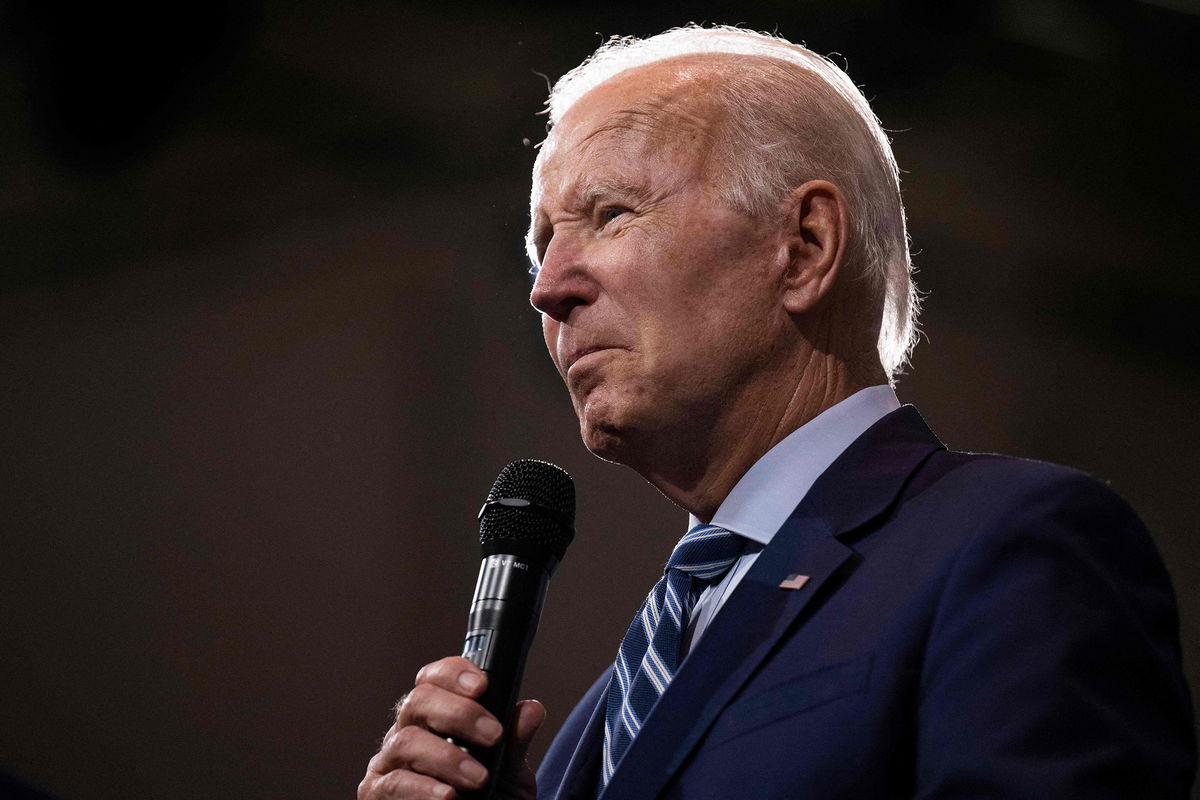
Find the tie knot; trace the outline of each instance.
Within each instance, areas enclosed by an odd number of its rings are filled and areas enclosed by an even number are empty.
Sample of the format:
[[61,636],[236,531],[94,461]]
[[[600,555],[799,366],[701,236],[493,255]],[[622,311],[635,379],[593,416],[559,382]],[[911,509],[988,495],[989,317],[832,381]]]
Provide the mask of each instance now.
[[745,541],[743,537],[718,526],[707,524],[699,524],[682,537],[674,549],[667,563],[668,570],[676,569],[702,581],[708,582],[715,581],[726,572],[741,553]]

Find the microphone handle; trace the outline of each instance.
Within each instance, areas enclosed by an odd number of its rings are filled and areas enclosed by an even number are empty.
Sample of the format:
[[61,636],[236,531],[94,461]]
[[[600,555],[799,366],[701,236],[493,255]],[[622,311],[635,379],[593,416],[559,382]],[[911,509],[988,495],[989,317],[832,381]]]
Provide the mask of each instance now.
[[513,720],[513,713],[531,644],[536,633],[553,566],[512,554],[493,554],[483,559],[469,616],[468,628],[462,654],[488,675],[488,687],[477,701],[503,724],[504,732],[500,740],[490,748],[468,745],[463,748],[488,769],[489,777],[484,787],[474,792],[459,793],[464,800],[490,800],[496,791]]

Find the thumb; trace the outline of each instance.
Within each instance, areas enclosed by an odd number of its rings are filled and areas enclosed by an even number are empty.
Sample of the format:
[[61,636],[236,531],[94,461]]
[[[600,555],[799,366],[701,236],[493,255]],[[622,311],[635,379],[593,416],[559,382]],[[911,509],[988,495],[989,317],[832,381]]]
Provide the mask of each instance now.
[[536,700],[522,700],[515,705],[514,720],[510,743],[507,752],[509,763],[515,766],[520,764],[524,761],[530,745],[535,735],[545,721],[547,712],[543,704]]
[[526,800],[534,800],[537,794],[535,773],[525,759],[530,743],[547,716],[545,707],[537,700],[526,700],[517,703],[513,716],[511,736],[506,750],[504,767],[500,781],[499,795],[508,798],[522,798]]

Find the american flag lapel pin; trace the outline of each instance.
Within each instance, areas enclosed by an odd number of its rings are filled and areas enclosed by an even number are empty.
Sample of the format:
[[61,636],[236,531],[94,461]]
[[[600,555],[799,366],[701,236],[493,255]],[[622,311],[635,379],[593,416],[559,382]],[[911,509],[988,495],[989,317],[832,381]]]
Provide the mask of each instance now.
[[779,584],[779,588],[791,590],[799,590],[806,584],[810,576],[799,574],[791,574]]

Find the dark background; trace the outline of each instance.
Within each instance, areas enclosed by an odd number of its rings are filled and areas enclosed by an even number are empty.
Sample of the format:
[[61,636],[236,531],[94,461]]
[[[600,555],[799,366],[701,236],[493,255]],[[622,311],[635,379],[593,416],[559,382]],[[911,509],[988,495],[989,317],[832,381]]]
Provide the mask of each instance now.
[[349,798],[389,720],[389,708],[425,661],[458,651],[477,562],[474,515],[500,466],[519,456],[554,460],[577,477],[579,537],[556,578],[525,688],[549,704],[553,730],[612,653],[686,518],[634,475],[594,460],[579,443],[570,406],[542,347],[521,249],[529,179],[546,86],[612,34],[648,35],[687,21],[730,22],[778,32],[846,62],[895,139],[927,312],[913,370],[897,387],[951,446],[1070,463],[1111,482],[1141,513],[1155,534],[1181,597],[1185,659],[1195,687],[1200,667],[1196,476],[1200,474],[1197,215],[1197,4],[1192,0],[1133,2],[1010,0],[960,4],[847,0],[799,3],[547,6],[431,3],[181,2],[140,6],[14,2],[0,7],[0,664],[0,766],[63,798]]

